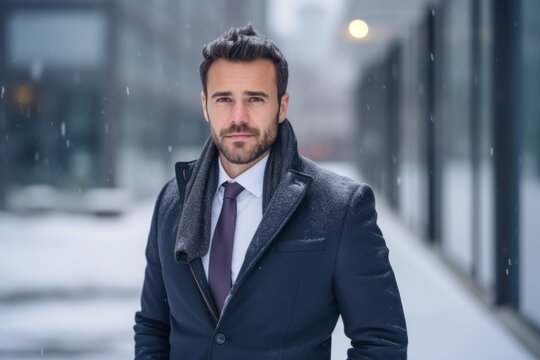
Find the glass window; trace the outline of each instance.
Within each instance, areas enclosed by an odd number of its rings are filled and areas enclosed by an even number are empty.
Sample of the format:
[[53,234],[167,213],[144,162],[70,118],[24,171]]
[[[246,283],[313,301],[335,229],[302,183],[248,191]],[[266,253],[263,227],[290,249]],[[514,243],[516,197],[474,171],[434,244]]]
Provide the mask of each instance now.
[[104,62],[105,54],[105,19],[103,13],[84,11],[58,11],[54,12],[42,11],[16,11],[7,20],[7,48],[8,64],[12,67],[20,67],[38,64],[42,66],[90,66],[95,67],[100,65]]
[[495,272],[494,263],[495,254],[494,249],[495,236],[494,231],[494,209],[495,203],[494,194],[493,161],[493,150],[494,146],[492,136],[493,130],[491,125],[492,119],[492,90],[492,62],[493,58],[492,45],[492,13],[491,0],[482,0],[480,10],[480,25],[479,29],[480,53],[480,71],[478,75],[480,95],[479,114],[479,137],[477,145],[479,149],[479,166],[478,173],[479,179],[478,197],[479,203],[478,208],[479,212],[478,237],[479,246],[478,273],[478,279],[481,286],[490,292],[493,290]]
[[540,263],[537,258],[540,253],[540,246],[538,214],[540,210],[540,103],[537,98],[540,93],[540,23],[536,14],[540,13],[540,3],[536,0],[523,0],[522,12],[521,67],[521,87],[519,96],[522,122],[522,144],[520,192],[520,310],[526,317],[540,327],[540,284],[537,279],[540,272]]
[[421,27],[411,32],[403,49],[401,74],[403,79],[401,92],[403,99],[401,103],[402,123],[400,128],[401,134],[401,153],[400,174],[397,182],[400,187],[400,212],[407,224],[423,237],[426,233],[427,209],[427,191],[425,159],[426,146],[423,134],[425,133],[425,109],[426,85],[423,81],[427,65],[425,59],[429,56],[426,52],[425,29]]
[[444,47],[444,67],[442,76],[444,92],[442,96],[444,117],[442,126],[445,130],[441,133],[444,138],[442,173],[442,245],[444,250],[456,264],[466,272],[471,271],[473,258],[472,245],[472,165],[471,158],[470,107],[472,66],[471,53],[471,11],[470,0],[459,0],[446,3],[448,4],[443,31]]

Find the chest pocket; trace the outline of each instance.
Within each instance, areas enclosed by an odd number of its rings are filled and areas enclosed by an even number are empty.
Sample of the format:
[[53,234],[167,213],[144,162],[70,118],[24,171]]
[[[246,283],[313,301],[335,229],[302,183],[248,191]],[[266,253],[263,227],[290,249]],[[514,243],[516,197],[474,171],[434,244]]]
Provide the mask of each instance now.
[[296,252],[317,251],[321,251],[325,249],[326,238],[313,238],[311,239],[296,239],[280,241],[277,245],[276,252]]

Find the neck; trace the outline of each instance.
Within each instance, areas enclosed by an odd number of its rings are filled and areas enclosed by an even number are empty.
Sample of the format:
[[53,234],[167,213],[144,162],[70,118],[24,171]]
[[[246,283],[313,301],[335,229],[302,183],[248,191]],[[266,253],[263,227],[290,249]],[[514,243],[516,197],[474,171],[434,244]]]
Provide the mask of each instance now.
[[243,173],[256,164],[268,154],[270,150],[268,150],[262,154],[256,159],[249,163],[245,164],[236,164],[229,161],[221,154],[219,155],[220,157],[221,163],[228,176],[232,179],[234,179]]

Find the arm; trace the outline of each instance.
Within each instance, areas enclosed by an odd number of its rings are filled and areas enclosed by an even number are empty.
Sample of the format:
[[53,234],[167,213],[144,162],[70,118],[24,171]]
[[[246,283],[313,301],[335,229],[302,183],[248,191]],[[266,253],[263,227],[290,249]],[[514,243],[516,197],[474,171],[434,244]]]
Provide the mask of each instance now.
[[388,259],[388,250],[381,232],[376,222],[377,218],[372,190],[367,186],[360,186],[351,199],[342,234],[336,262],[334,285],[339,308],[342,316],[346,335],[351,339],[352,348],[348,350],[348,359],[407,359],[407,331],[400,296],[394,275]]
[[160,262],[157,237],[158,212],[160,203],[167,184],[158,197],[154,211],[146,251],[146,255],[147,263],[141,299],[141,310],[135,314],[135,359],[169,359],[169,335],[170,331],[169,318],[169,307],[167,301],[167,296],[162,276],[161,262]]

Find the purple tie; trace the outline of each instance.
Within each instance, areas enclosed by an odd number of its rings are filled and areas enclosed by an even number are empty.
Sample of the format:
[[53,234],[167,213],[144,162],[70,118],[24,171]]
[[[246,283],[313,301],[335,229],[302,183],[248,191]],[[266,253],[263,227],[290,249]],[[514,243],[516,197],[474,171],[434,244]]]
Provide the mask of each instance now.
[[225,191],[221,211],[214,233],[211,249],[209,267],[209,284],[219,313],[221,313],[224,303],[232,285],[231,270],[233,243],[236,223],[237,207],[236,198],[244,189],[241,185],[235,182],[224,182]]

